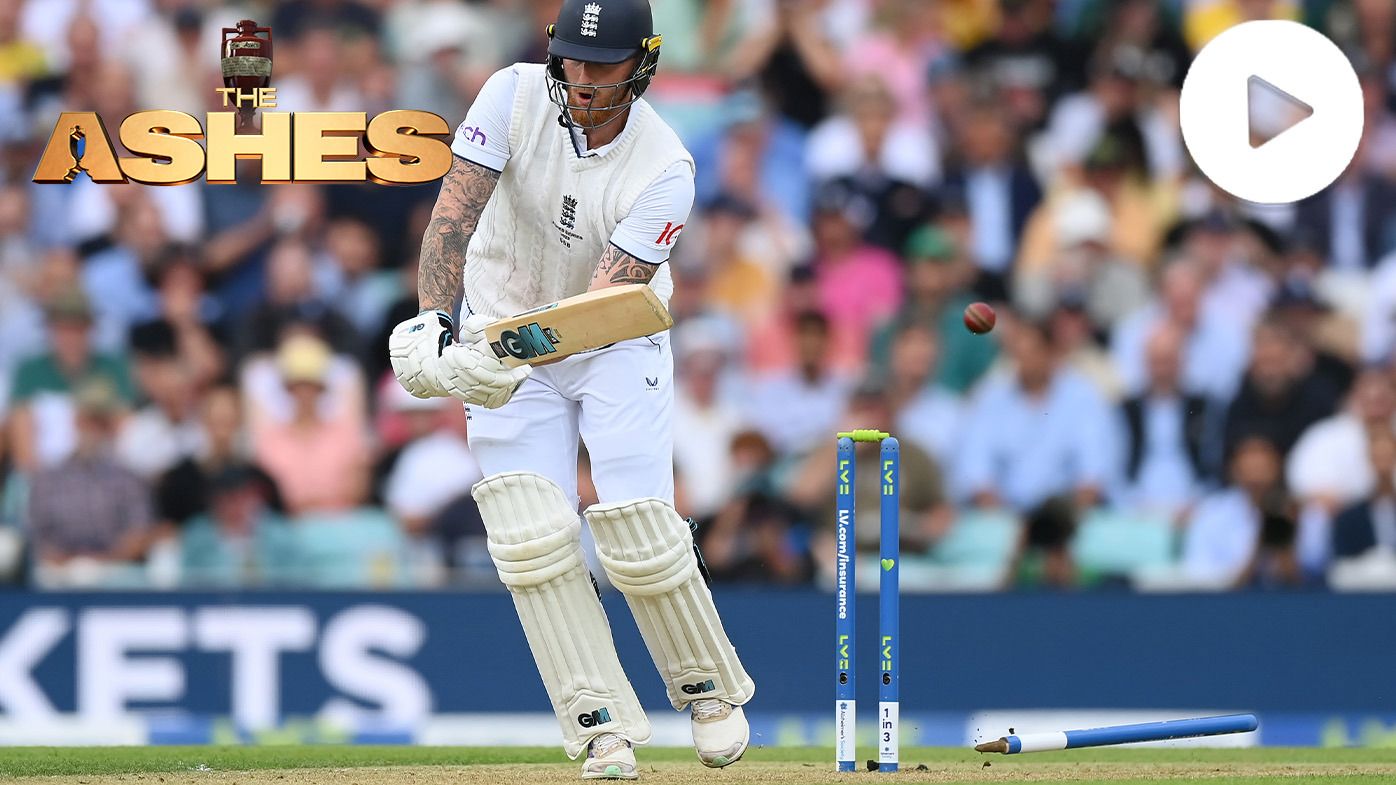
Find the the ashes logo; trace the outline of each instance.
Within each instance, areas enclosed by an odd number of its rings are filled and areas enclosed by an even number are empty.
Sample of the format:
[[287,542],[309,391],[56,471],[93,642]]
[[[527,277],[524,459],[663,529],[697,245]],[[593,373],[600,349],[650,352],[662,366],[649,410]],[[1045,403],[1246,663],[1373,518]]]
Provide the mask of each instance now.
[[602,9],[600,3],[588,3],[584,8],[581,24],[580,34],[584,36],[596,37],[598,28],[599,15]]
[[373,181],[382,184],[419,184],[442,178],[450,168],[449,128],[444,119],[430,112],[392,109],[369,119],[366,112],[262,112],[260,130],[254,120],[257,110],[276,108],[275,88],[269,86],[272,63],[271,29],[243,19],[235,28],[225,28],[219,54],[224,86],[215,88],[230,111],[207,112],[203,123],[193,115],[168,109],[137,112],[121,120],[118,139],[128,155],[119,157],[102,117],[94,112],[61,112],[34,174],[35,183],[70,183],[83,171],[96,183],[185,184],[205,175],[211,184],[235,183],[237,159],[261,159],[261,183]]

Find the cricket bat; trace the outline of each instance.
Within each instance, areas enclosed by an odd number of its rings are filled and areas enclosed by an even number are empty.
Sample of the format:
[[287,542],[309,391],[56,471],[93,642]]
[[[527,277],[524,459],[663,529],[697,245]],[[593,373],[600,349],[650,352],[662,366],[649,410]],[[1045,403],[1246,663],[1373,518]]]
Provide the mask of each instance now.
[[587,292],[496,321],[485,328],[484,333],[488,345],[505,366],[545,365],[579,353],[598,349],[620,341],[654,334],[672,326],[673,318],[648,284],[629,284]]

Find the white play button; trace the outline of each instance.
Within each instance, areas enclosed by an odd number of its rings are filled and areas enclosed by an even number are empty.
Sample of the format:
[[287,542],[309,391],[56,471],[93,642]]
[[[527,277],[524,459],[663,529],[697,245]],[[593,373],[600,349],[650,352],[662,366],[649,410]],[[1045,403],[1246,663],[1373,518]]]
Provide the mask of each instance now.
[[1251,76],[1248,81],[1248,117],[1250,145],[1254,148],[1262,146],[1314,114],[1312,107],[1257,76]]
[[1348,167],[1361,139],[1364,114],[1361,86],[1347,57],[1327,37],[1301,24],[1284,21],[1260,21],[1241,24],[1224,31],[1199,52],[1187,73],[1180,99],[1180,117],[1185,144],[1201,171],[1221,188],[1242,199],[1260,203],[1284,203],[1302,200],[1329,185]]

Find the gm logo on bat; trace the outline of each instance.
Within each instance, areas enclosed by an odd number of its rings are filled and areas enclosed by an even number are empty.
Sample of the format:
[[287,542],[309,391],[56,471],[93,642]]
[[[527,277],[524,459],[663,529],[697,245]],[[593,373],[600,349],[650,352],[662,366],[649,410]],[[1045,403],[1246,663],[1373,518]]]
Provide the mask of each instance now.
[[555,328],[542,326],[536,322],[522,326],[517,330],[506,330],[501,333],[499,339],[489,344],[498,358],[509,356],[525,360],[557,352],[557,344],[561,343],[561,339]]

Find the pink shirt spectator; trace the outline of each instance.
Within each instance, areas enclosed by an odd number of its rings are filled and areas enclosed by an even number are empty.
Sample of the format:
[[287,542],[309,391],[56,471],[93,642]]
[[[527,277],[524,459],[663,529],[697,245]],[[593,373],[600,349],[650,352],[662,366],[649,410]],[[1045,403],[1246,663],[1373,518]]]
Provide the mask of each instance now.
[[871,333],[897,311],[902,301],[902,283],[899,263],[891,253],[877,247],[864,245],[842,257],[821,258],[814,264],[820,308],[832,323],[834,366],[841,369],[861,369],[865,366]]
[[904,122],[924,125],[930,121],[932,112],[925,86],[930,63],[944,48],[934,42],[908,48],[888,33],[873,33],[856,41],[843,60],[851,78],[868,74],[875,75],[884,81],[895,98],[899,108],[898,119]]
[[289,509],[296,514],[312,510],[342,510],[356,506],[363,497],[364,470],[368,463],[368,445],[361,422],[350,416],[337,416],[309,424],[282,422],[264,422],[254,426],[253,440],[256,461],[275,479]]

